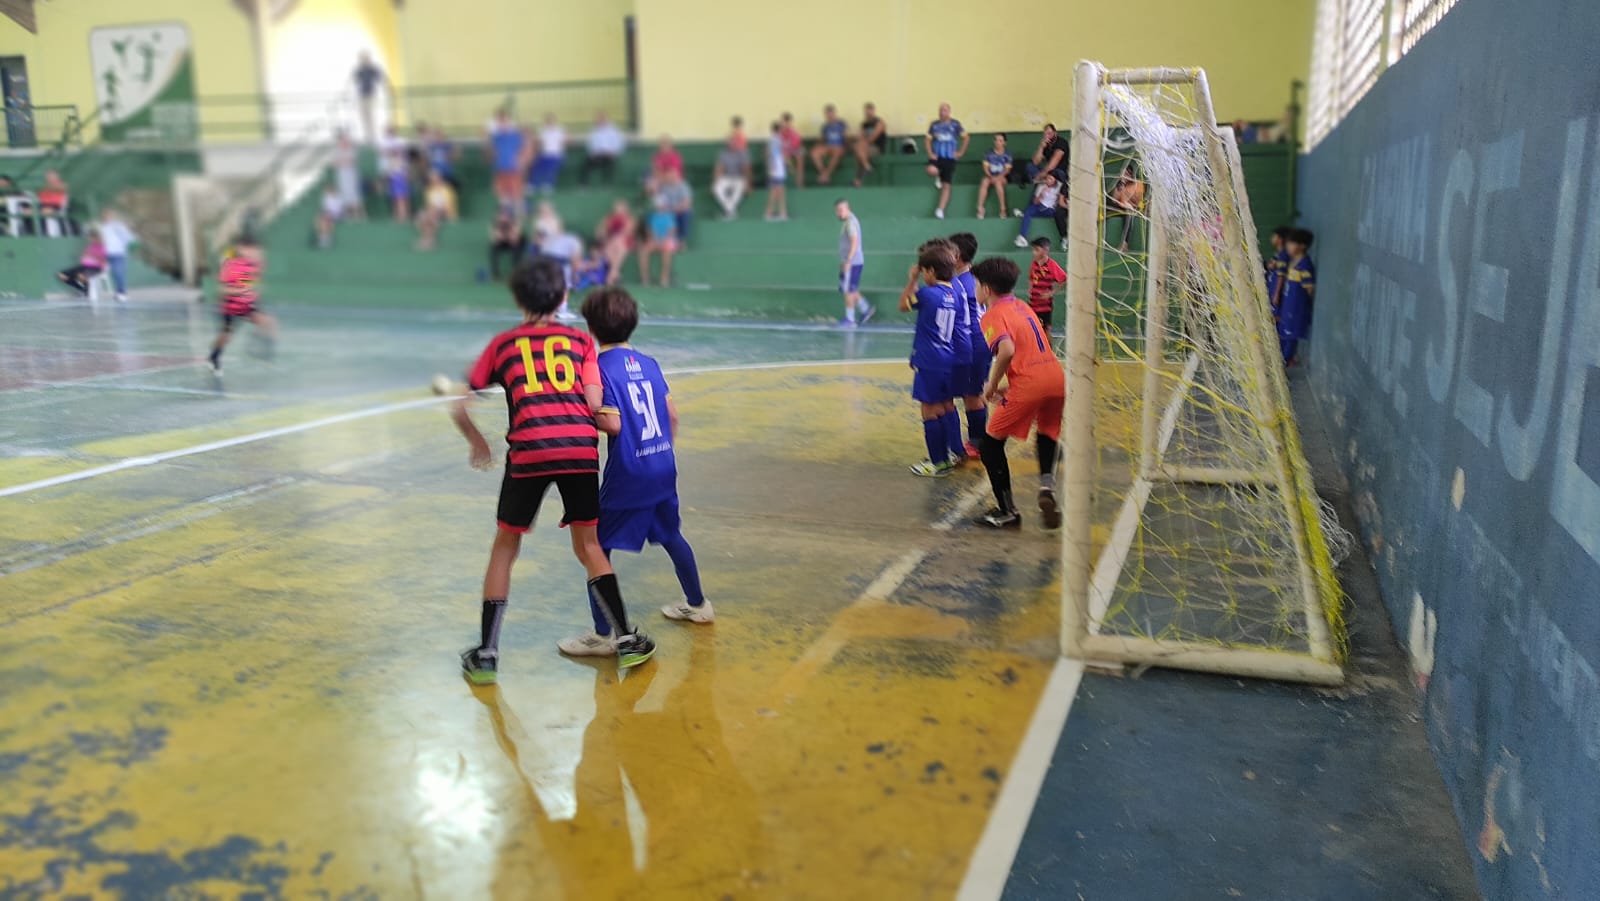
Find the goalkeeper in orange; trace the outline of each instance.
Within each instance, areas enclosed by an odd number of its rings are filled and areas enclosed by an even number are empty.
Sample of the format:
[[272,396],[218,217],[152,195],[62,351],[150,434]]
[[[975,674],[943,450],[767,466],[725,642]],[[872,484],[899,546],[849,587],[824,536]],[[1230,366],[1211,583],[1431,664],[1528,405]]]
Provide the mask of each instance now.
[[1039,508],[1045,529],[1059,529],[1062,520],[1054,492],[1054,473],[1065,395],[1065,377],[1046,334],[1029,306],[1012,295],[1020,274],[1017,264],[996,256],[978,263],[971,271],[977,283],[977,301],[984,311],[980,321],[984,338],[994,356],[983,390],[991,412],[979,450],[996,498],[996,507],[976,522],[995,529],[1020,528],[1021,518],[1014,502],[1005,445],[1008,436],[1026,440],[1031,427],[1037,426],[1037,451],[1040,470]]

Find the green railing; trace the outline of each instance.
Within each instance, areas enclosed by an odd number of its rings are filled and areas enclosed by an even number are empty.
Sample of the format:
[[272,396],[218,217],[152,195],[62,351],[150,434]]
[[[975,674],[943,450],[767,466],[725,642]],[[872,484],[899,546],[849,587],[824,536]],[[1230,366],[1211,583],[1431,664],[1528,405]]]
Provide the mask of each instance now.
[[38,106],[9,104],[4,107],[4,146],[11,149],[29,149],[37,147],[42,143],[48,146],[58,138],[78,116],[76,105],[52,105]]

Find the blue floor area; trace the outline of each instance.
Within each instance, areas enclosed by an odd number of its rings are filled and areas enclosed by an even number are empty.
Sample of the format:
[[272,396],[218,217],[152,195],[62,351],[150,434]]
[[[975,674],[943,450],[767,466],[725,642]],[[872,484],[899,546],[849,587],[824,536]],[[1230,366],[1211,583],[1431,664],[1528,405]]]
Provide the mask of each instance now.
[[[1478,897],[1465,843],[1423,733],[1419,697],[1410,685],[1408,662],[1389,625],[1369,560],[1359,546],[1338,572],[1350,599],[1352,657],[1348,684],[1338,691],[1161,670],[1123,675],[1085,674],[1002,896],[1008,899],[1329,899],[1469,899]],[[1353,520],[1315,414],[1294,384],[1302,431],[1321,495],[1333,502],[1348,529]]]

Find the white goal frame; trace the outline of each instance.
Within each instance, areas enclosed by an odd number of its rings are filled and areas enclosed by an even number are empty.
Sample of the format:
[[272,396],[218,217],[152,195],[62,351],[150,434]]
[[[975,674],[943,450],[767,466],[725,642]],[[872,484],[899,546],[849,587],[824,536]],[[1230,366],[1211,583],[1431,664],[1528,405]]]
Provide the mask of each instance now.
[[[1138,432],[1138,468],[1106,543],[1096,558],[1092,544],[1092,505],[1098,457],[1095,433],[1101,219],[1105,195],[1102,87],[1108,85],[1192,84],[1204,142],[1213,172],[1231,174],[1230,182],[1215,186],[1223,209],[1223,237],[1228,248],[1255,247],[1255,230],[1246,198],[1235,138],[1229,129],[1217,126],[1204,70],[1197,68],[1108,69],[1086,60],[1077,64],[1070,181],[1069,276],[1065,355],[1067,392],[1062,431],[1062,648],[1066,655],[1090,662],[1148,665],[1323,684],[1341,684],[1343,676],[1326,614],[1326,588],[1315,575],[1310,534],[1297,493],[1304,486],[1282,434],[1267,426],[1260,429],[1273,465],[1264,471],[1166,464],[1164,455],[1201,360],[1191,352],[1172,388],[1173,377],[1162,372],[1169,301],[1161,285],[1168,239],[1160,216],[1149,217],[1142,418]],[[1307,630],[1307,646],[1279,650],[1102,633],[1100,628],[1153,486],[1161,481],[1256,486],[1282,497],[1291,527]],[[1270,411],[1286,409],[1290,399],[1283,371],[1276,355],[1260,258],[1252,251],[1227,268],[1235,297],[1255,299],[1243,304],[1250,358],[1243,363],[1266,374],[1247,399],[1258,422],[1271,422]],[[1165,202],[1160,190],[1149,192],[1152,209]]]

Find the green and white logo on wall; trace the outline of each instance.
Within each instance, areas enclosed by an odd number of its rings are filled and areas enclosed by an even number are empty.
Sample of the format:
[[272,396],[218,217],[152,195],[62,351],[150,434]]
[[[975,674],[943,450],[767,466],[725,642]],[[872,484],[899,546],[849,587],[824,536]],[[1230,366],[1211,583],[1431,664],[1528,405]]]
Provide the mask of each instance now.
[[192,46],[188,29],[183,24],[152,24],[101,28],[90,31],[90,56],[99,107],[102,139],[115,142],[193,142],[197,135]]

